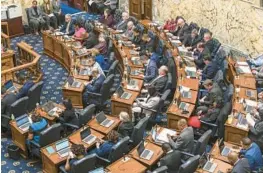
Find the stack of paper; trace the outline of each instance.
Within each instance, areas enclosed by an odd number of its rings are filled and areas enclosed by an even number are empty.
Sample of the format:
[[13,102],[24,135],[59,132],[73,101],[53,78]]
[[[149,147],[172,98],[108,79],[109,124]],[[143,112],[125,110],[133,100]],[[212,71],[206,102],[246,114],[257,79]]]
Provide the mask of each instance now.
[[169,141],[167,137],[167,133],[168,134],[171,136],[175,136],[176,135],[176,131],[168,129],[166,129],[166,128],[162,130],[160,134],[159,133],[156,139],[156,140],[164,142],[167,142],[168,144]]

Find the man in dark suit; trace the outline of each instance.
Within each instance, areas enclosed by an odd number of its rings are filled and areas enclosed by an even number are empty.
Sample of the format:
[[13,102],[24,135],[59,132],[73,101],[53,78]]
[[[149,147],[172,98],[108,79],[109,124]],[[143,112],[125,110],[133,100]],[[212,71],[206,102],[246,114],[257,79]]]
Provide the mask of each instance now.
[[203,57],[204,63],[205,63],[205,67],[204,67],[203,71],[199,70],[196,72],[200,75],[202,75],[202,80],[211,79],[211,80],[215,77],[218,70],[218,68],[216,62],[212,62],[212,59],[209,57]]
[[129,14],[127,12],[123,12],[122,15],[122,19],[119,23],[118,22],[114,28],[117,30],[121,30],[126,31],[127,29],[127,24],[129,20]]
[[162,149],[164,153],[164,155],[160,160],[158,163],[158,167],[167,166],[168,168],[168,173],[172,173],[177,171],[179,169],[181,161],[180,158],[181,158],[181,154],[180,151],[176,150],[172,150],[172,149],[169,143],[165,143],[162,145]]
[[178,27],[179,26],[177,30],[175,31],[174,35],[178,37],[178,38],[181,42],[185,42],[184,41],[189,34],[190,36],[191,31],[190,28],[186,22],[185,24],[185,20],[181,18],[179,18],[177,22]]
[[11,92],[10,93],[7,91],[6,90],[4,87],[2,87],[1,92],[1,98],[2,96],[1,103],[1,114],[10,115],[10,108],[11,104],[15,102],[17,99],[15,94]]
[[75,31],[72,19],[70,14],[66,14],[65,17],[65,23],[60,30],[60,32],[62,32],[70,36],[74,34],[75,32]]
[[228,159],[231,164],[232,166],[233,164],[233,166],[232,170],[228,170],[228,172],[233,173],[249,173],[251,172],[249,164],[247,159],[245,158],[240,158],[238,157],[238,153],[234,152],[230,152],[228,155]]
[[176,136],[172,138],[168,133],[167,136],[170,144],[174,150],[177,150],[187,152],[191,152],[194,145],[194,134],[193,129],[192,127],[188,127],[187,122],[185,119],[180,119],[178,122],[178,128],[180,132],[181,132],[179,136]]
[[197,45],[197,51],[194,53],[198,55],[198,58],[194,60],[195,63],[198,69],[203,69],[205,66],[204,59],[203,61],[204,57],[210,57],[210,53],[208,49],[209,48],[206,48],[204,43],[203,42],[199,42]]
[[188,50],[194,50],[192,49],[196,48],[197,43],[198,43],[203,39],[198,36],[198,32],[197,29],[193,29],[190,35],[187,35],[183,42],[183,44],[186,48]]
[[85,38],[84,40],[83,47],[84,45],[87,49],[91,49],[92,48],[99,43],[98,40],[97,36],[95,35],[93,31],[89,32],[87,32],[83,33]]
[[205,43],[205,47],[209,50],[212,56],[214,56],[216,52],[221,44],[220,43],[217,39],[213,38],[212,39],[212,34],[211,32],[207,32],[204,34],[204,38],[203,39]]
[[89,92],[95,93],[99,93],[105,79],[105,76],[99,73],[99,72],[98,68],[93,68],[92,71],[92,75],[93,79],[89,82],[87,84],[85,88],[85,90],[83,96],[83,102],[85,107],[85,104],[87,104],[90,98],[89,97]]
[[23,76],[19,76],[19,81],[22,83],[24,83],[22,87],[19,91],[16,96],[18,100],[19,99],[23,97],[27,96],[29,90],[34,84],[35,83],[31,80],[26,81],[26,78]]
[[148,84],[145,84],[146,87],[151,86],[151,87],[155,87],[155,88],[159,93],[163,93],[168,79],[167,73],[168,75],[168,68],[165,66],[161,66],[158,71],[159,75]]

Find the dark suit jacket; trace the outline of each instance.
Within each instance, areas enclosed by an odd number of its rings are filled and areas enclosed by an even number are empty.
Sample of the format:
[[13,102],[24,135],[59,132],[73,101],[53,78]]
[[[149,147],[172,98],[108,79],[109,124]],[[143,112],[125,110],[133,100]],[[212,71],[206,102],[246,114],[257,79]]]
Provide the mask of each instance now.
[[191,152],[193,148],[194,144],[194,134],[193,129],[192,127],[189,127],[185,128],[185,129],[181,131],[180,135],[177,137],[176,141],[174,141],[171,139],[169,139],[169,142],[172,147],[176,150],[184,151],[187,152]]
[[16,96],[17,96],[17,99],[19,99],[25,96],[27,96],[29,90],[34,84],[34,82],[29,80],[29,81],[26,82],[22,87],[19,92]]
[[174,151],[173,151],[167,154],[162,158],[161,158],[159,163],[159,167],[163,166],[167,166],[168,168],[168,173],[172,173],[177,171],[179,169],[181,162],[181,155],[180,151],[176,150]]
[[63,112],[61,114],[59,118],[62,123],[70,123],[75,125],[79,125],[78,122],[78,120],[75,114],[74,108],[73,110],[66,110]]
[[[73,21],[71,21],[70,24],[69,28],[69,32],[68,35],[70,35],[70,36],[74,34],[75,33],[74,24],[73,26]],[[60,30],[60,32],[66,33],[66,31],[68,23],[66,21],[65,23]]]
[[232,173],[249,173],[251,172],[249,164],[247,159],[245,158],[243,158],[239,160],[234,166],[231,172]]
[[200,36],[197,36],[194,38],[191,37],[191,34],[190,34],[188,35],[187,35],[183,42],[183,45],[186,47],[190,47],[195,48],[198,42],[199,43],[202,39],[198,37]]
[[158,79],[152,79],[154,80],[150,83],[152,87],[153,85],[159,93],[163,93],[168,79],[167,74],[166,76],[162,76],[162,77],[157,76]]
[[132,43],[136,45],[136,46],[140,46],[141,42],[142,42],[141,37],[139,34],[138,36],[134,36],[132,40]]
[[91,83],[86,86],[86,90],[90,92],[99,93],[103,83],[105,79],[105,76],[104,75],[100,75],[97,79],[93,80]]
[[9,115],[10,113],[10,108],[11,104],[15,102],[17,98],[15,94],[14,93],[10,93],[10,94],[5,95],[1,101],[1,114]]
[[116,28],[117,30],[121,30],[126,31],[127,29],[127,24],[129,20],[125,21],[121,20],[120,22],[116,24]]
[[154,45],[155,43],[153,39],[150,40],[150,41],[146,43],[142,41],[140,47],[141,48],[140,55],[145,55],[146,53],[146,51],[151,52],[153,52],[154,48]]
[[187,39],[185,38],[191,34],[191,30],[189,26],[187,25],[189,24],[184,23],[186,24],[182,27],[179,27],[175,33],[176,36],[178,36],[180,41],[183,42],[184,42],[184,39]]
[[223,98],[223,94],[221,89],[216,82],[215,84],[214,82],[213,87],[211,90],[212,91],[209,91],[206,98],[204,102],[205,105],[213,105],[211,104],[215,101],[213,100],[218,100]]
[[132,122],[123,122],[119,125],[118,132],[123,139],[125,137],[128,136],[130,137],[132,133],[134,127]]
[[84,42],[83,46],[84,46],[88,49],[92,48],[96,45],[98,44],[98,39],[94,33],[93,32],[89,32],[89,34],[88,38],[84,40]]
[[214,62],[212,62],[210,63],[204,67],[203,71],[202,72],[202,80],[211,79],[211,80],[215,77],[218,70],[217,64]]
[[220,113],[220,109],[218,108],[211,108],[213,109],[209,109],[207,113],[202,117],[201,116],[201,120],[208,122],[213,123],[215,122]]
[[213,38],[212,39],[205,43],[205,47],[208,48],[209,52],[210,50],[211,55],[214,55],[216,53],[218,46],[219,48],[220,43],[217,39]]
[[204,57],[210,57],[211,56],[209,51],[208,48],[206,48],[202,51],[204,52],[199,52],[198,57],[198,58],[194,60],[195,63],[198,69],[203,69],[205,66],[205,64],[203,60]]

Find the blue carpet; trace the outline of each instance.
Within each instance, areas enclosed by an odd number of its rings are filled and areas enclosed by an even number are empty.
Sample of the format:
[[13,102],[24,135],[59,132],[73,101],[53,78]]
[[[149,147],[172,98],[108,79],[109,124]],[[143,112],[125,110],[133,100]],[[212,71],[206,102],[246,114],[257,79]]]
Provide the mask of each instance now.
[[[43,54],[43,47],[42,36],[31,35],[26,35],[18,37],[11,39],[11,45],[12,49],[16,51],[17,56],[17,48],[16,44],[23,41],[31,45],[36,52],[41,55],[40,61],[40,65],[43,76],[44,85],[42,90],[41,99],[41,104],[49,100],[59,103],[62,101],[62,86],[64,85],[68,75],[66,69],[56,61],[49,57]],[[18,161],[13,160],[9,158],[7,151],[7,147],[12,144],[12,140],[9,138],[2,138],[1,143],[1,167],[3,173],[42,173],[42,167],[41,163],[37,164],[32,167],[28,165],[28,160],[22,159],[22,158]],[[65,5],[62,5],[62,9],[65,14],[68,13],[72,14],[80,11],[69,7]],[[97,19],[98,15],[92,15],[85,13],[80,13],[73,16],[76,17],[79,15],[83,16],[86,19],[93,20]]]

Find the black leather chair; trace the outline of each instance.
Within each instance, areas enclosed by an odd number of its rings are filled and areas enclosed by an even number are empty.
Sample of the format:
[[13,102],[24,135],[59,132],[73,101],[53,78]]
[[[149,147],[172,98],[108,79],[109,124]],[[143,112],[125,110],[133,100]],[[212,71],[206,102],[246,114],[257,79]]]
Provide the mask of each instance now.
[[129,18],[134,24],[135,27],[138,23],[138,19],[133,16],[130,16]]
[[44,130],[40,132],[39,139],[39,143],[34,142],[36,141],[31,140],[30,143],[30,148],[32,156],[35,156],[39,158],[41,157],[40,149],[43,147],[48,145],[54,142],[59,140],[61,137],[61,133],[60,135],[61,129],[61,124],[59,123],[55,124],[54,124]]
[[10,111],[10,115],[12,115],[13,114],[15,118],[16,118],[26,113],[27,113],[27,108],[29,99],[27,96],[19,99],[11,105]]
[[105,80],[101,88],[100,93],[96,93],[88,92],[89,93],[90,99],[89,103],[91,104],[95,104],[96,106],[96,111],[103,111],[104,108],[107,104],[107,100],[110,98],[111,94],[110,92],[109,92],[113,85],[114,80],[114,76],[115,75],[111,74]]
[[116,73],[119,62],[119,60],[115,60],[111,65],[109,69],[110,70],[104,70],[104,73],[106,73],[107,77],[113,74],[114,76],[115,74]]
[[166,166],[162,166],[158,168],[153,171],[149,171],[149,170],[145,173],[168,173],[168,167]]
[[44,82],[42,81],[41,81],[37,83],[32,86],[29,90],[27,95],[29,98],[28,102],[27,111],[29,112],[33,111],[36,107],[37,102],[38,103],[40,104],[40,97]]
[[192,154],[197,155],[203,155],[206,151],[206,147],[208,143],[212,133],[212,130],[208,130],[196,141],[195,142],[194,150],[193,150]]
[[123,155],[128,153],[129,151],[129,139],[131,139],[127,136],[128,137],[123,138],[116,143],[112,148],[109,154],[108,158],[104,158],[97,156],[99,160],[97,161],[99,161],[99,165],[107,166],[108,165],[121,158],[122,156],[123,158]]
[[200,155],[196,155],[192,157],[191,157],[184,163],[179,167],[178,173],[192,173],[196,171],[198,167],[199,163]]
[[140,36],[142,36],[145,30],[144,26],[142,24],[138,23],[136,27],[139,31],[140,32]]
[[65,165],[60,166],[59,168],[62,173],[69,173],[67,172],[74,173],[86,173],[95,169],[96,168],[97,160],[97,155],[95,154],[90,154],[92,155],[88,155],[83,158],[78,160],[73,163],[71,168],[70,171],[66,171],[65,169]]
[[149,119],[149,117],[145,117],[139,121],[134,128],[131,136],[130,143],[130,147],[133,148],[139,144],[143,139],[145,130]]

